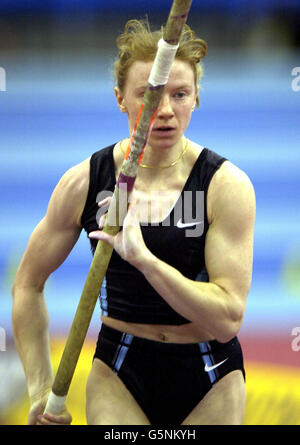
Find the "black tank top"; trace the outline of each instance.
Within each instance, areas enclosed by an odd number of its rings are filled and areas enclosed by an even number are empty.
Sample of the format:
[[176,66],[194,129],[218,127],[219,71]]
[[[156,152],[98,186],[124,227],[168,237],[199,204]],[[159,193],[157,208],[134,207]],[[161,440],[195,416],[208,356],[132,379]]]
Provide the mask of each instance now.
[[[141,224],[142,234],[146,245],[153,254],[163,261],[174,267],[186,277],[193,280],[208,281],[209,279],[205,266],[204,252],[205,238],[208,228],[206,205],[207,192],[210,181],[216,171],[226,159],[208,149],[204,148],[199,155],[184,186],[180,196],[167,217],[159,223]],[[112,255],[100,293],[100,302],[102,314],[110,317],[128,322],[150,324],[180,325],[190,322],[172,309],[148,282],[143,274],[113,251]],[[90,162],[90,181],[88,194],[81,220],[82,226],[88,234],[98,228],[96,216],[99,209],[98,202],[113,193],[116,183],[113,153],[114,144],[92,154]],[[92,252],[94,253],[98,240],[90,240]]]

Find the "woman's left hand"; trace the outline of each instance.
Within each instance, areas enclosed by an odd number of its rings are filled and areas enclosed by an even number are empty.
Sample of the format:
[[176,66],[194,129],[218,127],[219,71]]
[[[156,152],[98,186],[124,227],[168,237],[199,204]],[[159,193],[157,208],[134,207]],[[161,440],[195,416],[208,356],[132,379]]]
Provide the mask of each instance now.
[[[126,215],[123,222],[123,229],[114,236],[107,233],[101,230],[104,226],[106,215],[102,215],[99,222],[99,230],[91,232],[90,231],[89,238],[101,240],[111,245],[120,256],[134,266],[138,268],[140,264],[142,264],[144,260],[152,255],[148,248],[146,246],[143,238],[139,221],[137,217],[137,206],[130,204]],[[109,198],[99,203],[99,206],[103,205],[107,205]]]

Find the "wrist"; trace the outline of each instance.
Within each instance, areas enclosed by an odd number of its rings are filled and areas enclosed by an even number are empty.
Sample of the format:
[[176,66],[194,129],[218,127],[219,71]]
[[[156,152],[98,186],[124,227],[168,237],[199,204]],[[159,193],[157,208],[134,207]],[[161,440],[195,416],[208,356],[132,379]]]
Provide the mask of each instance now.
[[158,261],[159,261],[157,257],[154,255],[147,249],[141,257],[136,258],[133,265],[142,273],[146,275],[151,272],[155,266]]
[[28,393],[30,401],[31,405],[32,404],[48,396],[52,389],[52,381],[47,383],[46,383],[41,386],[33,385],[32,386],[28,386]]

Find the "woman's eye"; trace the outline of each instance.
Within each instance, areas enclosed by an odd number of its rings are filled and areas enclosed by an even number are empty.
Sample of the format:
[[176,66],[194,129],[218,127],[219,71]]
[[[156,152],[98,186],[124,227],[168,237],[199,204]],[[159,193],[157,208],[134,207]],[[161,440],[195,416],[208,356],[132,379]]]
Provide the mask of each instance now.
[[175,93],[175,98],[178,99],[184,99],[186,97],[186,93],[184,92],[179,92]]

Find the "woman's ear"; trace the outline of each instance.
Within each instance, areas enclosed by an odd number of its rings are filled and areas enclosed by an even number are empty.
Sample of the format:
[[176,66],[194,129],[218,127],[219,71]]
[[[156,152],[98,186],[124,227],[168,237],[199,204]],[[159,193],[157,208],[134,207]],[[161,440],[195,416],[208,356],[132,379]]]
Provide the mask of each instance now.
[[127,111],[127,109],[124,103],[124,97],[119,88],[120,87],[115,87],[114,90],[117,102],[118,105],[121,112],[126,113]]

